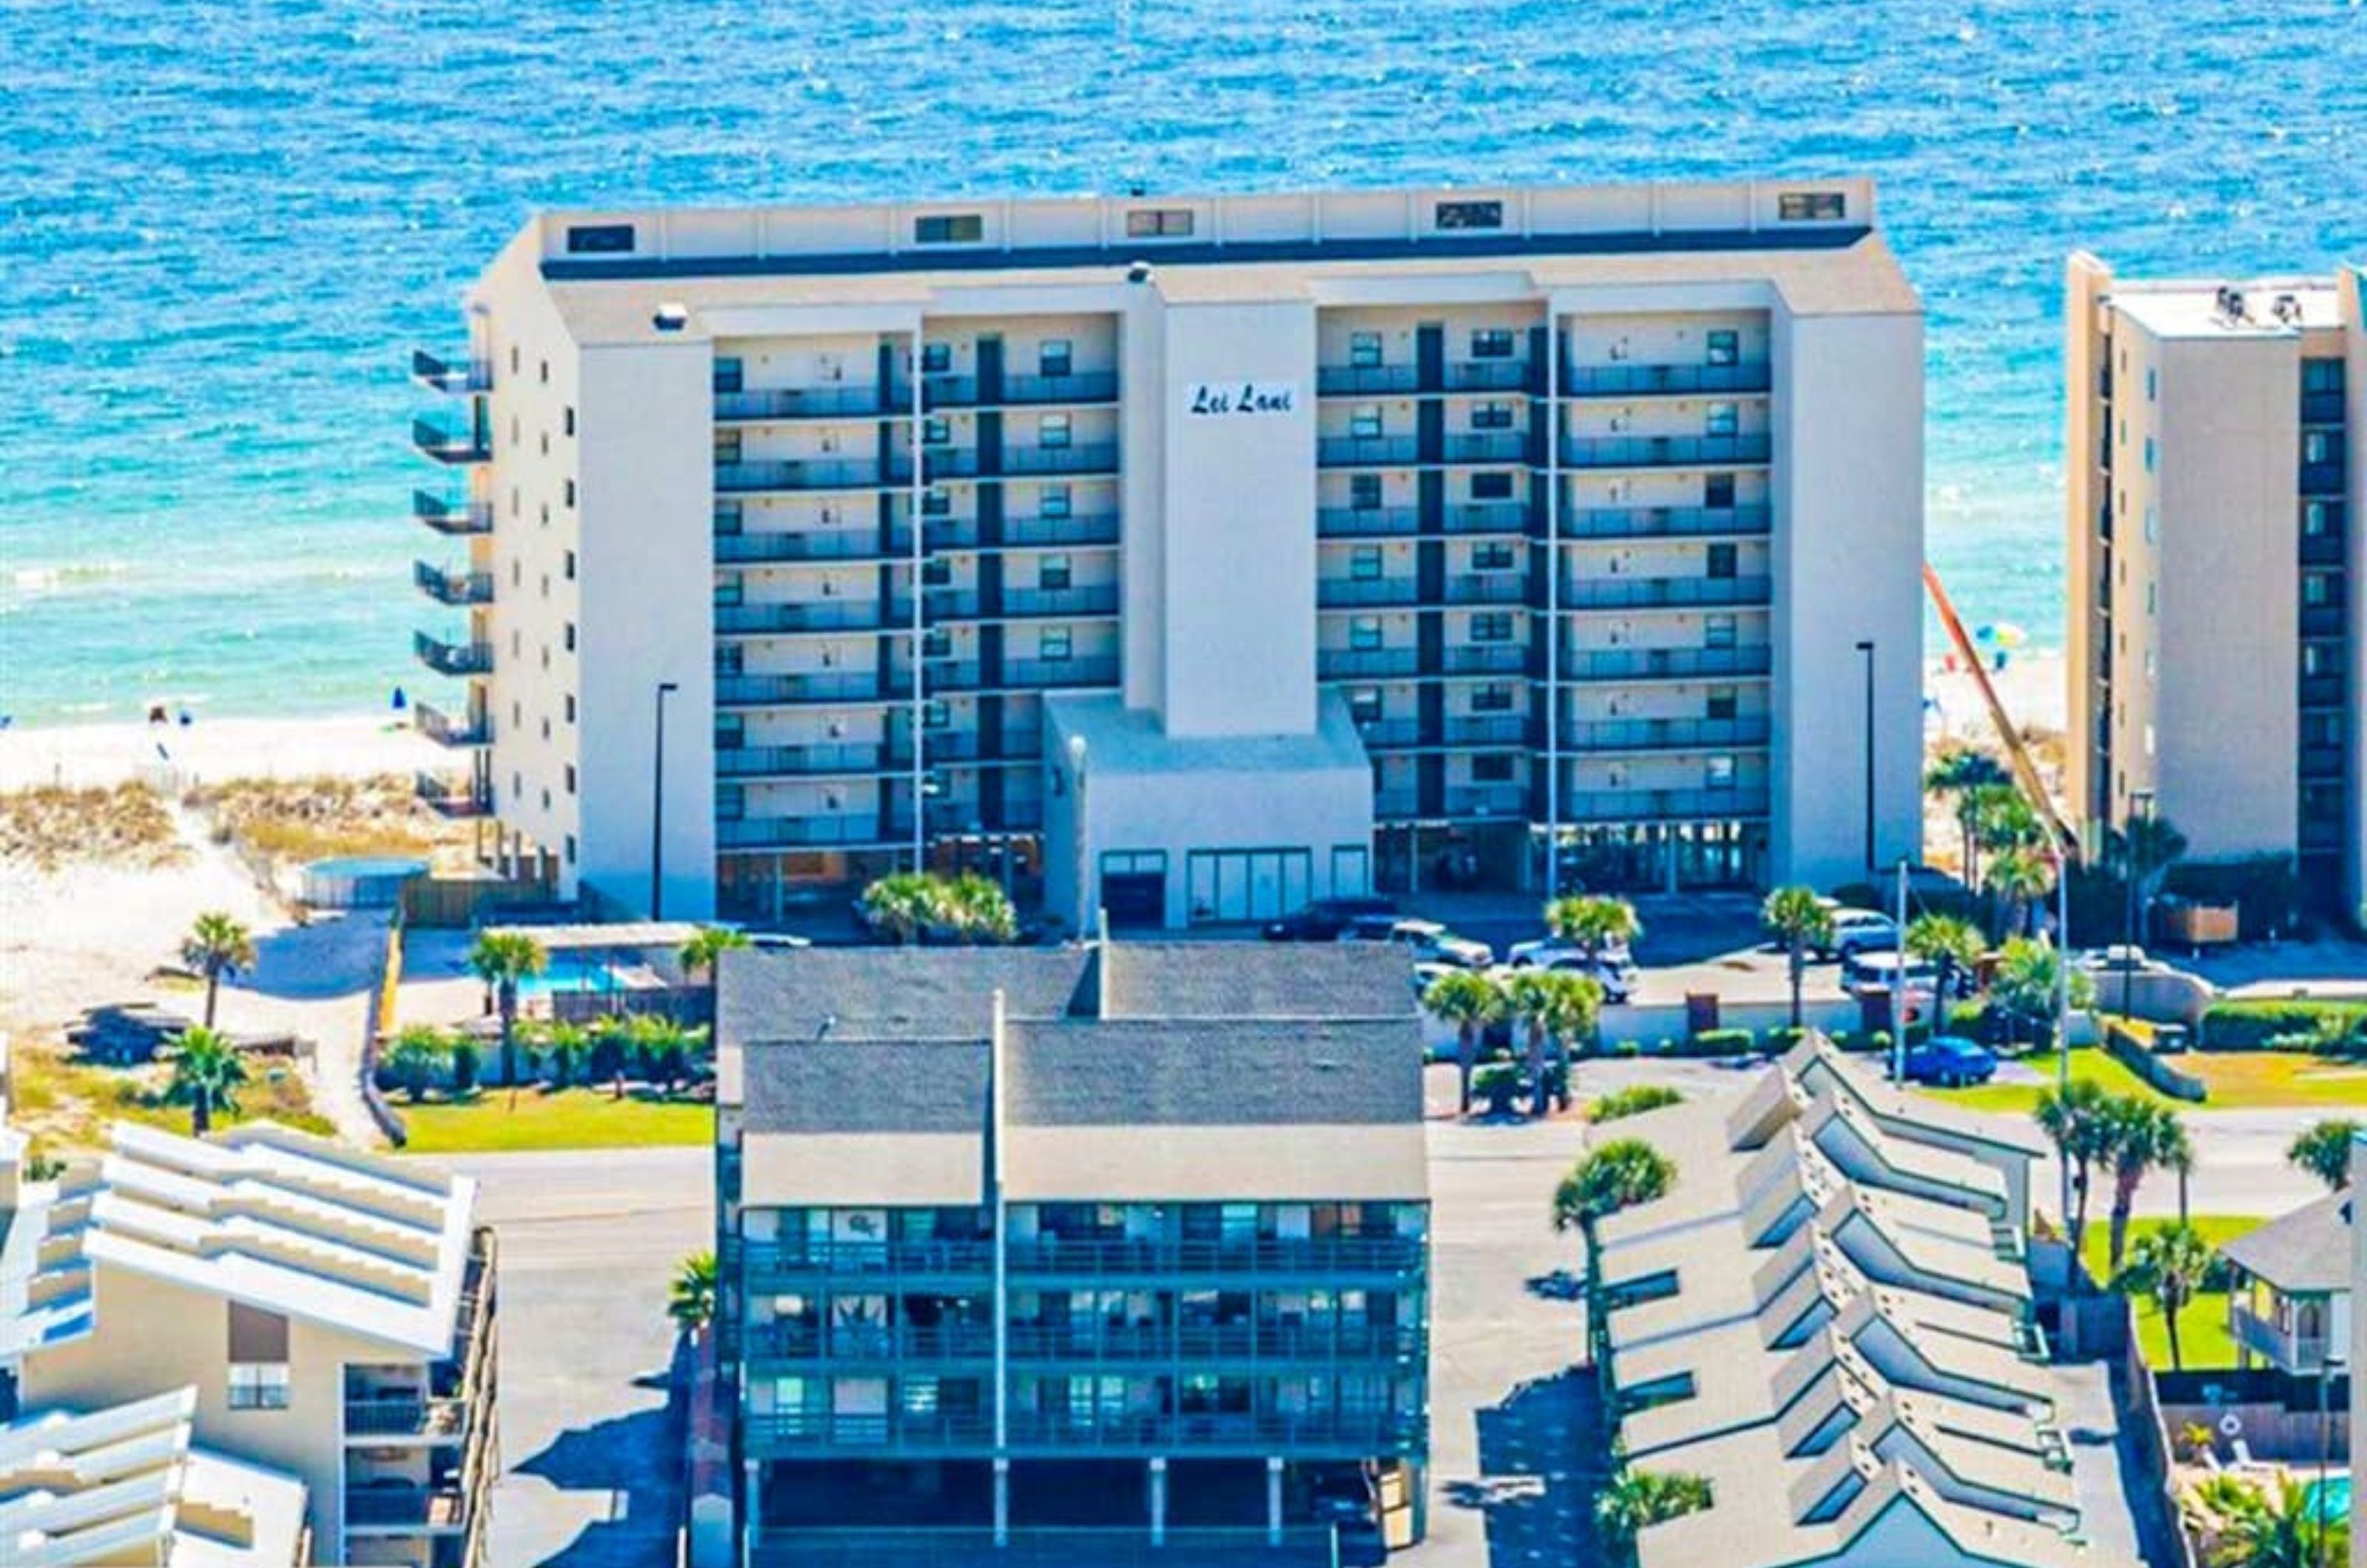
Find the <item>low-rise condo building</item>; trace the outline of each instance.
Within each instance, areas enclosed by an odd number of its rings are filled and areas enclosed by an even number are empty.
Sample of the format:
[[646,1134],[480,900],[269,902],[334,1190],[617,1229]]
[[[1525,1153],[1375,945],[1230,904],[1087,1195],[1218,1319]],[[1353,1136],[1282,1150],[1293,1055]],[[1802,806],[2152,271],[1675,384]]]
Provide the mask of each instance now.
[[[1420,1537],[1427,1439],[1428,1212],[1419,1041],[1402,959],[1376,950],[1106,943],[1061,949],[833,950],[727,953],[719,976],[719,1197],[723,1353],[737,1380],[744,1529],[753,1563],[787,1564],[853,1540],[1024,1540],[1059,1530],[1113,1531],[1112,1561],[1145,1545],[1325,1562],[1339,1507],[1376,1517],[1399,1542]],[[1048,1538],[1079,1557],[1092,1534]]]
[[2227,1292],[2230,1332],[2240,1367],[2265,1365],[2304,1379],[2315,1379],[2344,1365],[2355,1302],[2351,1291],[2351,1195],[2347,1190],[2313,1201],[2225,1243],[2220,1254],[2235,1272]]
[[416,515],[450,550],[415,578],[447,619],[416,651],[466,694],[420,705],[419,724],[454,760],[422,787],[443,810],[488,818],[485,855],[509,872],[648,911],[759,918],[912,864],[984,869],[1077,922],[1160,926],[1269,918],[1314,897],[1450,883],[1540,887],[1551,863],[1599,887],[1843,882],[1919,849],[1923,333],[1920,303],[1878,230],[1871,182],[1836,179],[1687,186],[1577,186],[549,213],[533,220],[469,290],[467,350],[415,367],[454,409],[414,431],[447,484],[419,491]]
[[236,1461],[194,1445],[197,1392],[184,1388],[100,1410],[53,1409],[0,1423],[0,1561],[14,1568],[311,1568],[304,1483],[294,1477]]
[[2022,1128],[1898,1094],[1811,1035],[1738,1101],[1689,1103],[1623,1121],[1618,1131],[1659,1148],[1680,1173],[1668,1196],[1601,1221],[1595,1263],[1608,1309],[1603,1370],[1625,1463],[1640,1471],[1695,1476],[1708,1483],[1708,1506],[1643,1529],[1637,1543],[1641,1568],[1875,1568],[1913,1562],[1920,1568],[2137,1568],[2127,1509],[2100,1518],[2055,1415],[2060,1384],[2033,1317],[2023,1247],[2030,1166],[2044,1145]]
[[2350,919],[2367,894],[2367,728],[2359,722],[2367,673],[2359,575],[2366,559],[2367,327],[2358,268],[2321,279],[2132,281],[2085,254],[2072,258],[2067,289],[2069,802],[2092,840],[2151,810],[2175,821],[2195,858],[2293,855],[2316,909]]
[[491,1233],[473,1224],[474,1184],[266,1124],[245,1124],[204,1140],[119,1123],[103,1156],[40,1183],[17,1179],[0,1213],[0,1361],[13,1372],[15,1400],[26,1411],[102,1409],[185,1389],[194,1441],[218,1454],[287,1473],[309,1494],[310,1562],[466,1568],[483,1563],[488,1496],[495,1470],[494,1262]]

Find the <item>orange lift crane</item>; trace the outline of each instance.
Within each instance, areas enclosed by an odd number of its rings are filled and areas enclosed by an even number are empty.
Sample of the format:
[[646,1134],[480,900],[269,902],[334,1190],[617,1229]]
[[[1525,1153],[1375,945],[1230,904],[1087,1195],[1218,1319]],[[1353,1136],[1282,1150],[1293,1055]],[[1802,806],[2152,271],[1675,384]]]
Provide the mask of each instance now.
[[1927,562],[1923,568],[1922,578],[1946,632],[1971,671],[2007,753],[2010,768],[2024,796],[2055,835],[2056,846],[2068,856],[2079,853],[2079,838],[2056,804],[1990,680],[1983,659],[1955,610],[1935,570]]

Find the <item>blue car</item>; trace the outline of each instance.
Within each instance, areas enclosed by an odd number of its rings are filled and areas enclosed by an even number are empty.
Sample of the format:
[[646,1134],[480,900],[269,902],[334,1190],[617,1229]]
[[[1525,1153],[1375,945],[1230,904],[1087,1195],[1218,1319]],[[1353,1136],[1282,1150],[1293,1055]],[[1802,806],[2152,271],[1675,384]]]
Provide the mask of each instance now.
[[1938,1036],[1908,1050],[1905,1065],[1906,1076],[1911,1081],[1951,1087],[1985,1083],[1994,1077],[1999,1060],[1992,1050],[1974,1041],[1957,1036]]

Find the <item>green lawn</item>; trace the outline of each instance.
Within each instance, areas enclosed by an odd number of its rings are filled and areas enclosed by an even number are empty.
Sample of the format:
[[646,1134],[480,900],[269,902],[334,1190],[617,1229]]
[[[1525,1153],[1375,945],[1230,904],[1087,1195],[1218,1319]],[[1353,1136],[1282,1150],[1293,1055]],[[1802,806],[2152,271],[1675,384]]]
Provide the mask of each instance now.
[[2367,1110],[2367,1066],[2295,1052],[2189,1052],[2169,1058],[2179,1069],[2203,1080],[2209,1090],[2206,1109],[2244,1109],[2301,1107],[2357,1111]]
[[[2056,1058],[2052,1052],[2022,1057],[2023,1063],[2044,1075],[2044,1084],[1998,1082],[1968,1089],[1940,1089],[1919,1086],[1919,1090],[1971,1110],[2004,1114],[2027,1115],[2035,1109],[2044,1089],[2056,1082]],[[2188,1110],[2193,1107],[2162,1095],[2099,1048],[2078,1048],[2071,1053],[2071,1072],[2073,1078],[2092,1080],[2112,1092],[2135,1095]]]
[[[2227,1328],[2228,1299],[2224,1292],[2201,1292],[2180,1314],[2180,1347],[2185,1369],[2234,1368],[2237,1355]],[[2098,1182],[2081,1254],[2092,1277],[2104,1280],[2109,1245],[2109,1178]],[[2165,1318],[2149,1298],[2139,1294],[2135,1300],[2140,1341],[2146,1361],[2158,1371],[2171,1368]],[[2257,1218],[2197,1215],[2191,1222],[2214,1249],[2264,1223]],[[2134,1247],[2138,1236],[2170,1221],[2139,1219],[2131,1224],[2130,1246]]]
[[665,1099],[644,1092],[630,1092],[620,1101],[606,1089],[572,1088],[561,1090],[520,1089],[514,1101],[506,1091],[489,1090],[457,1103],[433,1100],[414,1107],[397,1097],[393,1106],[409,1129],[408,1153],[443,1154],[664,1145],[704,1145],[713,1141],[714,1110],[708,1101]]

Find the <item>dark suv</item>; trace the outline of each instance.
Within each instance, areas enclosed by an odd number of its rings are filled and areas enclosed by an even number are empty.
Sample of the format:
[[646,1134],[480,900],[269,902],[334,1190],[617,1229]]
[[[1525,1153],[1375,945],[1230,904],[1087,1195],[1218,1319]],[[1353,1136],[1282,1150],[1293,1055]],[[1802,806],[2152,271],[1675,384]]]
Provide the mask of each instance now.
[[1264,926],[1263,935],[1268,941],[1335,942],[1357,918],[1393,915],[1396,909],[1392,901],[1382,897],[1358,897],[1319,899]]

